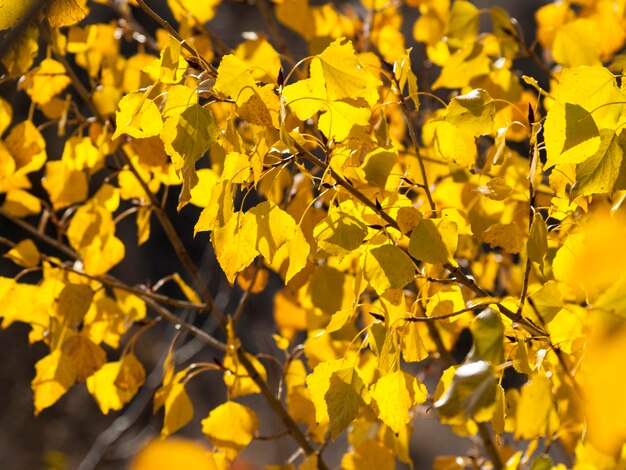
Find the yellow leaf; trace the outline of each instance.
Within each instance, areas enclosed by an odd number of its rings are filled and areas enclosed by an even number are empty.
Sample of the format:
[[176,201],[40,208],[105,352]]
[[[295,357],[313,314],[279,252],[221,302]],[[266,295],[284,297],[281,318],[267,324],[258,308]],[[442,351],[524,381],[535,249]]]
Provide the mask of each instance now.
[[425,359],[430,354],[424,343],[420,335],[419,326],[417,322],[407,322],[400,331],[402,357],[407,362],[419,362]]
[[483,241],[489,244],[492,248],[501,247],[505,253],[511,253],[509,254],[519,253],[524,247],[523,233],[516,223],[512,223],[506,224],[499,223],[489,226],[483,234]]
[[63,152],[62,159],[69,169],[81,171],[86,170],[95,171],[101,167],[104,160],[104,156],[96,146],[94,145],[89,137],[71,137],[66,141]]
[[55,210],[58,210],[76,203],[84,201],[88,195],[88,179],[86,174],[82,171],[75,170],[69,167],[64,160],[46,162],[45,173],[42,183],[48,194]]
[[2,207],[7,213],[15,217],[21,218],[30,215],[36,215],[40,213],[42,208],[40,200],[29,192],[19,189],[11,189],[6,194]]
[[86,5],[86,0],[53,0],[49,5],[47,9],[47,16],[51,27],[56,28],[70,26],[79,22],[85,17],[88,11]]
[[28,268],[36,266],[39,264],[41,256],[36,246],[33,241],[29,239],[25,239],[17,244],[8,252],[4,256],[10,259],[17,264],[23,267]]
[[310,252],[310,246],[305,237],[300,226],[301,225],[296,225],[293,234],[293,236],[284,246],[288,253],[289,261],[289,265],[285,277],[285,283],[288,284],[290,280],[306,266],[308,260],[308,256]]
[[0,30],[4,30],[9,29],[16,25],[29,11],[33,4],[33,0],[22,0],[24,1],[3,3],[0,12]]
[[445,121],[432,121],[426,125],[426,129],[432,129],[435,148],[444,160],[451,162],[468,169],[473,169],[475,165],[477,155],[475,137],[469,134],[461,132],[453,125]]
[[379,418],[397,434],[410,422],[411,418],[409,412],[414,405],[424,402],[428,395],[425,387],[415,377],[399,370],[387,374],[380,378],[375,384],[371,393],[373,399],[378,410],[377,414]]
[[474,78],[483,75],[489,74],[491,61],[480,44],[473,42],[452,54],[443,67],[440,75],[433,84],[431,89],[435,90],[442,87],[451,89],[464,87]]
[[68,86],[71,82],[63,64],[52,59],[44,59],[39,66],[32,69],[26,76],[23,83],[19,85],[25,89],[33,102],[41,105],[45,105]]
[[171,156],[176,170],[182,173],[183,185],[179,200],[179,211],[191,198],[190,190],[199,182],[195,169],[195,164],[206,152],[217,139],[220,132],[212,112],[197,104],[193,104],[180,114],[167,119],[161,131],[161,135],[167,154]]
[[281,68],[281,60],[279,54],[265,38],[261,37],[247,40],[238,45],[235,50],[234,55],[241,59],[249,68],[252,75],[255,80],[267,83],[275,83]]
[[218,69],[218,74],[214,89],[235,100],[238,106],[242,105],[256,94],[256,84],[255,80],[246,64],[239,58],[233,55],[227,55],[223,57]]
[[401,289],[414,279],[415,273],[415,268],[409,256],[401,249],[393,245],[384,245],[369,250],[364,253],[362,262],[365,278],[380,296],[391,289]]
[[35,415],[37,415],[44,409],[54,404],[76,381],[76,372],[69,358],[60,349],[52,352],[37,362],[35,366],[36,374],[31,384],[34,394],[34,401]]
[[[26,27],[24,31],[14,42],[9,49],[1,59],[7,70],[10,78],[17,79],[30,68],[38,52],[38,43],[39,31],[36,25],[31,25]],[[15,4],[15,2],[10,2],[10,4]]]
[[93,292],[89,286],[85,284],[77,284],[67,283],[59,295],[57,303],[56,315],[66,324],[71,326],[75,326],[82,322],[85,315],[89,309],[93,298]]
[[514,191],[512,187],[508,185],[504,179],[500,177],[494,177],[488,181],[486,185],[481,186],[476,189],[479,193],[493,200],[498,201],[502,201],[508,198],[512,191]]
[[181,45],[179,41],[170,35],[168,45],[161,50],[160,57],[156,59],[142,70],[150,75],[153,79],[158,80],[162,83],[167,84],[175,84],[181,81],[187,68],[187,63],[181,53]]
[[13,127],[5,141],[6,147],[15,161],[15,170],[24,174],[39,170],[43,165],[46,160],[46,143],[40,132],[31,121],[23,121]]
[[211,239],[217,259],[229,282],[234,283],[236,275],[249,265],[256,257],[259,253],[256,246],[255,234],[243,229],[243,225],[246,218],[240,211],[229,218],[225,225],[214,229],[211,235]]
[[368,468],[380,470],[391,470],[395,469],[395,461],[393,451],[378,441],[371,439],[365,439],[355,447],[353,451],[344,455],[341,461],[341,468],[345,470],[360,470]]
[[161,433],[161,437],[165,437],[175,432],[190,422],[193,418],[194,410],[193,405],[185,389],[184,383],[176,381],[166,388],[164,405],[165,407],[164,424]]
[[545,127],[545,136],[547,159],[546,167],[561,163],[579,163],[596,153],[600,143],[600,135],[593,129],[615,129],[623,108],[623,96],[612,73],[608,69],[597,66],[583,66],[564,71],[555,94],[556,102],[547,115]]
[[220,180],[211,190],[209,203],[202,212],[194,228],[194,234],[200,232],[213,230],[224,226],[234,217],[233,202],[233,197],[231,191],[231,184],[230,180]]
[[93,342],[89,337],[82,333],[78,333],[71,336],[64,341],[62,349],[63,352],[71,363],[76,372],[76,381],[82,382],[102,367],[106,362],[106,352],[98,345]]
[[608,455],[617,455],[626,437],[626,409],[621,393],[626,385],[625,367],[626,363],[626,334],[621,330],[612,335],[595,337],[587,346],[583,364],[583,388],[585,399],[584,403],[588,426],[587,431],[587,437],[590,443],[599,450]]
[[140,206],[137,211],[137,239],[138,247],[145,243],[149,239],[150,235],[150,218],[153,210],[149,207]]
[[489,362],[497,366],[504,361],[504,328],[500,314],[491,308],[487,308],[480,313],[472,322],[470,326],[473,339],[473,346],[468,357],[468,361],[477,361],[481,360]]
[[330,387],[330,382],[332,374],[349,364],[343,359],[321,362],[314,368],[313,372],[306,377],[306,383],[315,407],[316,423],[322,423],[329,422],[329,411],[325,396]]
[[222,470],[216,463],[214,455],[197,442],[188,439],[172,438],[173,439],[160,440],[158,439],[151,442],[137,453],[130,464],[130,470]]
[[558,429],[559,419],[554,406],[551,386],[550,381],[546,375],[542,373],[538,373],[532,377],[522,388],[516,411],[516,416],[515,439],[534,439],[542,436],[550,438],[554,432]]
[[348,254],[353,250],[360,246],[367,233],[367,227],[360,218],[357,212],[355,204],[349,200],[344,202],[337,207],[332,207],[328,212],[328,216],[314,228],[313,235],[319,247],[331,255],[344,256]]
[[458,229],[455,223],[444,218],[445,219],[427,219],[423,220],[416,226],[411,235],[408,250],[410,255],[421,261],[432,264],[436,264],[455,263],[454,258],[458,242]]
[[[552,54],[555,61],[565,67],[575,67],[585,65],[600,65],[600,43],[597,23],[587,18],[579,18],[558,28],[552,47]],[[579,47],[571,48],[572,41],[576,41]]]
[[87,387],[89,391],[96,400],[103,414],[106,414],[112,410],[120,410],[129,401],[134,397],[140,385],[142,385],[145,378],[145,372],[141,366],[133,355],[127,355],[122,361],[110,362],[101,367],[97,372],[87,378]]
[[434,406],[440,414],[442,421],[448,422],[452,424],[463,424],[466,420],[471,419],[481,422],[490,420],[495,410],[496,388],[498,384],[491,364],[484,361],[478,361],[464,364],[456,369],[451,382],[441,397],[435,402]]
[[574,199],[580,196],[586,196],[594,194],[605,194],[617,189],[626,189],[626,178],[624,175],[624,165],[623,152],[624,138],[621,133],[618,137],[612,130],[602,129],[600,133],[601,142],[597,152],[592,156],[577,166],[576,171],[576,182],[571,190],[570,197]]
[[334,439],[344,430],[348,427],[357,416],[362,407],[369,401],[369,396],[365,384],[355,368],[351,367],[347,367],[332,372],[329,378],[329,386],[324,395],[324,399],[327,405],[331,434]]
[[459,130],[470,135],[475,136],[490,134],[493,129],[495,114],[495,104],[485,89],[475,89],[470,92],[453,98],[447,108],[444,119]]
[[231,461],[250,443],[259,425],[257,416],[253,410],[235,402],[229,401],[214,409],[202,422],[202,432],[210,439],[214,446],[223,451]]
[[548,249],[547,231],[548,232],[546,223],[541,214],[535,213],[531,226],[527,243],[527,250],[529,259],[534,262],[539,264],[543,271],[543,261]]
[[[383,84],[367,71],[359,62],[351,41],[341,38],[331,43],[311,64],[311,75],[324,81],[329,99],[333,101],[348,98],[355,99],[361,97],[370,105],[373,105],[378,99],[377,87]],[[318,66],[322,74],[318,75],[316,71]]]
[[[445,315],[465,309],[465,303],[463,295],[459,286],[452,285],[450,286],[446,286],[436,292],[427,302],[425,314],[429,317],[433,317]],[[454,316],[448,321],[455,321]]]
[[214,16],[221,0],[168,0],[167,2],[175,19],[179,22],[188,21],[195,23],[203,24],[211,20]]
[[324,111],[319,119],[318,127],[327,137],[339,142],[346,139],[354,126],[368,126],[371,113],[370,109],[358,102],[344,100],[346,101],[334,101],[323,104]]
[[154,102],[146,97],[144,92],[139,91],[125,95],[119,103],[116,113],[116,130],[112,137],[113,140],[124,134],[137,138],[142,138],[159,135],[163,126],[162,118],[158,108]]
[[293,339],[296,333],[306,329],[307,325],[306,316],[306,312],[304,308],[300,306],[294,294],[288,288],[283,288],[277,292],[274,298],[274,319],[277,327],[283,336],[289,340]]
[[198,184],[192,188],[190,192],[191,196],[190,203],[198,207],[204,208],[210,204],[212,191],[219,179],[219,176],[211,169],[202,168],[202,169],[197,170],[196,174],[198,178]]

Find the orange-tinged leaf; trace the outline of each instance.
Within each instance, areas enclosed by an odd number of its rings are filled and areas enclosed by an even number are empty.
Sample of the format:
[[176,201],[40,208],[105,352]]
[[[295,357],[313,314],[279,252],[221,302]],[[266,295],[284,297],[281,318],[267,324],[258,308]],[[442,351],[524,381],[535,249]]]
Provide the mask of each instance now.
[[17,264],[23,267],[28,268],[36,266],[39,264],[41,256],[36,246],[33,241],[29,239],[25,239],[17,244],[8,252],[4,256],[10,259]]
[[5,141],[6,146],[15,162],[15,170],[25,174],[39,170],[43,165],[46,160],[46,142],[40,132],[31,121],[23,121],[12,128]]
[[30,215],[36,215],[40,213],[42,208],[41,201],[29,192],[19,189],[11,189],[6,194],[5,199],[2,205],[2,209],[12,216],[20,218]]
[[251,409],[236,402],[229,401],[212,410],[208,417],[202,420],[202,432],[210,439],[214,446],[223,451],[231,461],[250,443],[259,426],[258,419],[255,412]]
[[54,0],[47,6],[47,17],[51,27],[56,28],[70,26],[79,22],[85,17],[88,11],[86,4],[86,0]]
[[35,415],[39,414],[42,410],[54,404],[76,381],[76,370],[66,354],[64,354],[60,349],[52,352],[37,362],[35,366],[36,374],[31,384],[34,394],[34,401]]
[[82,284],[77,284],[67,283],[59,295],[57,303],[57,310],[56,315],[67,324],[73,326],[77,325],[82,321],[90,306],[93,298],[93,291],[88,285]]
[[62,350],[72,364],[76,372],[76,380],[80,382],[86,379],[102,367],[106,362],[106,353],[102,347],[94,343],[89,337],[82,333],[78,333],[71,336],[64,341]]

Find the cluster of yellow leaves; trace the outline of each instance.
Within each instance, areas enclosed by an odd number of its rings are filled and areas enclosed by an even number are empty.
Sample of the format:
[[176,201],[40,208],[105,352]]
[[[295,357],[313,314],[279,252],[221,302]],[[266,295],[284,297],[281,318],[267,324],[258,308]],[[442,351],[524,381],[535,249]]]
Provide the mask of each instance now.
[[[72,260],[69,264],[41,253],[30,238],[15,244],[4,256],[22,269],[43,271],[38,285],[0,277],[2,328],[20,320],[31,325],[30,342],[45,341],[51,351],[36,364],[33,382],[35,414],[55,403],[76,383],[85,381],[103,413],[124,408],[145,382],[145,369],[134,353],[134,335],[116,361],[107,361],[106,347],[118,349],[123,335],[146,316],[146,304],[132,293],[105,287],[109,271],[123,261],[127,250],[116,229],[120,219],[134,212],[139,246],[149,240],[156,195],[177,186],[179,212],[189,204],[202,209],[194,229],[211,246],[227,281],[252,295],[265,291],[271,270],[283,284],[274,297],[275,342],[287,359],[283,376],[287,411],[317,444],[347,431],[351,450],[342,457],[342,468],[394,467],[394,457],[408,464],[412,419],[431,402],[440,420],[460,436],[483,435],[489,422],[496,435],[533,441],[526,454],[502,447],[511,469],[530,456],[538,438],[559,439],[581,465],[617,464],[624,451],[624,408],[608,379],[623,369],[623,323],[626,316],[623,267],[625,165],[623,56],[616,54],[626,41],[625,5],[615,0],[552,2],[536,10],[537,40],[544,50],[550,89],[514,71],[514,60],[522,53],[540,60],[524,41],[516,22],[502,7],[481,10],[467,0],[405,0],[405,5],[420,10],[412,34],[439,71],[428,92],[420,91],[402,26],[402,5],[381,0],[362,0],[366,20],[351,5],[311,4],[306,0],[276,0],[268,13],[307,42],[309,55],[284,74],[289,54],[281,56],[265,36],[249,34],[231,53],[218,54],[204,25],[216,15],[220,1],[167,0],[180,32],[156,31],[157,56],[144,47],[124,58],[116,23],[77,25],[88,12],[85,1],[55,0],[23,32],[1,60],[36,109],[66,137],[60,158],[49,158],[43,126],[37,127],[31,118],[15,121],[11,104],[0,97],[0,189],[3,212],[14,218],[51,217]],[[213,369],[222,373],[229,397],[201,422],[212,451],[174,440],[150,445],[136,458],[134,469],[166,467],[164,453],[190,451],[190,467],[226,468],[256,436],[260,425],[256,412],[232,399],[259,392],[268,375],[260,360],[243,351],[234,320],[225,322],[226,352],[216,364],[194,364],[176,371],[173,350],[165,361],[162,387],[155,393],[154,410],[164,409],[163,438],[192,422],[195,408],[185,386],[197,374]],[[465,329],[472,333],[472,348],[461,364],[447,363],[433,391],[406,370],[406,364],[449,354]],[[70,64],[82,69],[93,86],[87,93],[93,119],[82,115],[67,87],[82,89]],[[28,10],[28,1],[2,11],[0,29],[16,25]],[[507,367],[528,378],[524,386],[505,390],[503,380]],[[52,34],[47,55],[37,63],[39,26]],[[202,299],[177,274],[171,276],[187,299],[196,305]],[[46,198],[36,197],[31,184],[39,176]],[[528,158],[514,151],[512,143],[528,146]],[[532,465],[553,466],[545,454]],[[302,466],[317,464],[313,455]]]

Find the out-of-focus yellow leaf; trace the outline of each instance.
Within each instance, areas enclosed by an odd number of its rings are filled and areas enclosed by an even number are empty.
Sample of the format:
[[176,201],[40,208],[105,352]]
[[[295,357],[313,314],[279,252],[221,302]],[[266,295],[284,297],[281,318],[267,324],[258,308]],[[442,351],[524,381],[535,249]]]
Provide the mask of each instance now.
[[213,409],[210,413],[202,422],[202,432],[210,439],[214,446],[223,451],[231,461],[250,443],[259,426],[258,419],[255,412],[251,409],[236,402],[229,401]]
[[[437,291],[428,301],[425,312],[426,316],[431,317],[446,315],[465,309],[465,303],[463,295],[459,286],[453,285],[445,286]],[[452,316],[449,321],[453,321],[456,319]]]
[[181,45],[178,40],[170,36],[168,45],[161,50],[160,56],[142,70],[147,73],[154,79],[166,84],[175,84],[181,81],[187,68],[187,63],[181,53]]
[[344,455],[341,462],[341,468],[347,470],[359,470],[369,468],[380,470],[393,470],[395,467],[395,460],[393,451],[383,444],[373,439],[365,439],[351,452]]
[[55,210],[57,210],[85,200],[88,194],[88,179],[86,174],[82,171],[75,170],[69,167],[64,159],[56,161],[50,161],[46,163],[45,175],[42,181],[42,183],[48,194]]
[[[26,27],[24,31],[14,42],[9,49],[1,59],[7,70],[10,78],[14,79],[18,78],[29,69],[37,55],[38,49],[38,43],[39,31],[36,25],[31,25]],[[10,2],[10,4],[15,5],[15,2]]]
[[[565,67],[570,67],[600,65],[600,43],[597,23],[587,18],[579,18],[558,28],[552,47],[552,54],[555,61],[561,64]],[[576,41],[577,47],[571,47],[572,41]]]
[[541,214],[537,213],[533,216],[533,220],[531,226],[527,243],[527,250],[529,259],[534,262],[539,264],[543,271],[543,261],[548,249],[547,232],[548,231],[546,223]]
[[20,86],[25,89],[33,102],[40,105],[44,105],[66,88],[71,82],[63,64],[53,59],[44,59],[39,66],[31,70],[26,76],[24,81]]
[[219,180],[219,176],[211,169],[202,168],[202,169],[197,170],[196,174],[198,178],[198,183],[190,191],[191,196],[190,203],[198,207],[204,208],[210,204],[211,198],[211,192]]
[[182,22],[185,20],[195,23],[203,24],[211,20],[214,16],[221,0],[168,0],[167,2],[175,18],[178,22]]
[[132,461],[130,467],[131,470],[222,470],[216,463],[213,454],[206,448],[194,441],[180,438],[172,438],[164,440],[155,440],[139,451]]
[[509,254],[519,253],[524,247],[523,233],[516,223],[510,223],[506,224],[498,223],[489,226],[483,234],[483,241],[489,244],[492,248],[501,247],[505,253],[511,253]]
[[481,360],[489,362],[497,366],[504,361],[504,328],[500,314],[491,308],[487,308],[480,313],[472,322],[470,329],[472,333],[473,341],[473,347],[469,354],[468,361],[477,361]]
[[15,170],[24,174],[39,170],[43,165],[46,160],[46,143],[40,132],[31,121],[27,120],[15,125],[11,130],[5,141],[6,146],[15,162]]
[[10,251],[4,255],[20,266],[27,268],[33,267],[39,264],[41,256],[36,246],[33,241],[29,239],[25,239],[14,246]]
[[549,438],[558,429],[559,421],[553,402],[551,386],[549,378],[543,373],[539,373],[530,378],[529,382],[524,385],[521,390],[521,394],[517,405],[515,435],[516,439],[534,439],[543,436]]
[[34,401],[35,415],[39,414],[42,410],[54,404],[76,381],[76,372],[69,358],[60,349],[52,352],[37,362],[35,366],[36,374],[31,384],[34,394]]
[[450,423],[462,424],[468,419],[473,419],[479,422],[488,421],[492,416],[495,409],[495,404],[497,381],[492,365],[484,361],[478,361],[465,364],[457,368],[450,384],[445,390],[444,394],[434,404],[441,417]]
[[235,50],[234,55],[241,59],[249,68],[251,73],[255,80],[262,81],[266,83],[275,83],[281,68],[281,62],[279,54],[265,38],[261,37],[247,40],[238,45]]
[[6,194],[2,207],[7,213],[15,217],[21,218],[30,215],[36,215],[40,213],[42,208],[41,201],[30,193],[20,189],[11,189]]

